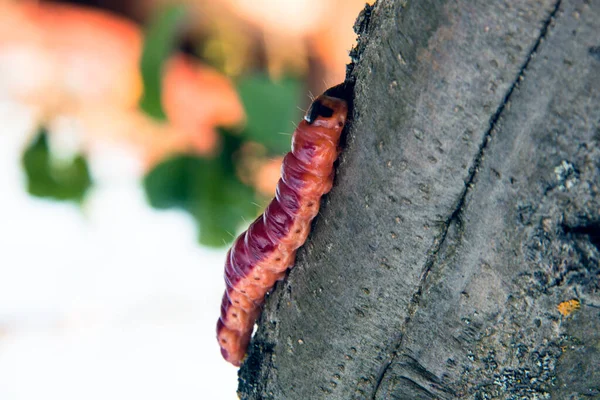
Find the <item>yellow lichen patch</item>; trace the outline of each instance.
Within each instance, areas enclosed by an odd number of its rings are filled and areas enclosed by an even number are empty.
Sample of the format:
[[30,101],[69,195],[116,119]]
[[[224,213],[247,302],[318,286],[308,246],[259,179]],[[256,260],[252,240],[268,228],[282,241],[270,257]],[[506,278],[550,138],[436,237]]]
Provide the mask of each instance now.
[[570,299],[572,300],[565,301],[560,303],[557,307],[557,308],[561,315],[565,316],[565,317],[570,315],[571,314],[575,311],[579,309],[581,304],[579,300],[575,299]]

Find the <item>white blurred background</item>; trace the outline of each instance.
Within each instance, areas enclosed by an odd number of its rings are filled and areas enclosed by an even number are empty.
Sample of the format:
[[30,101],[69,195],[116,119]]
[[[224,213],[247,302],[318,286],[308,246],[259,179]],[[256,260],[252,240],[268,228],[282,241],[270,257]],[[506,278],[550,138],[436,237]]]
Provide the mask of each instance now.
[[221,267],[226,250],[211,250],[198,246],[195,226],[191,218],[181,212],[152,210],[147,203],[135,168],[128,166],[127,154],[108,150],[103,154],[90,157],[92,172],[99,178],[82,211],[76,205],[37,199],[26,194],[20,156],[35,127],[32,109],[3,99],[0,103],[2,130],[0,137],[0,399],[120,399],[135,398],[158,399],[236,399],[236,369],[221,358],[214,331],[224,286]]

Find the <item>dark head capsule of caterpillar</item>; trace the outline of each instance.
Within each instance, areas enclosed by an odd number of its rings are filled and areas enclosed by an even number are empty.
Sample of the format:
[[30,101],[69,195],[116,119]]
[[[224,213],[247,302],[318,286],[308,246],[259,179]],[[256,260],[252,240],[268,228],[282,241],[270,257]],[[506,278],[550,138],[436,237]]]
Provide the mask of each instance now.
[[330,118],[334,115],[334,110],[326,106],[317,98],[311,105],[304,118],[309,124],[314,123],[318,117]]

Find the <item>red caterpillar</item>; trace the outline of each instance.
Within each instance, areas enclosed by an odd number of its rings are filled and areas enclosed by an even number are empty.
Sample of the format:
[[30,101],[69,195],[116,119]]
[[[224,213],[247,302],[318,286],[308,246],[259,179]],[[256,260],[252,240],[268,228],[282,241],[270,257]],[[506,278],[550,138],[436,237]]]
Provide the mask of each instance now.
[[346,120],[348,109],[347,101],[333,95],[343,89],[341,85],[329,90],[315,100],[292,136],[292,151],[285,156],[275,197],[260,217],[251,224],[247,231],[238,237],[227,254],[225,265],[226,291],[222,299],[220,319],[217,324],[217,336],[223,357],[235,366],[239,366],[245,355],[255,322],[259,315],[266,294],[294,263],[296,251],[305,241],[309,233],[311,220],[316,216],[320,207],[320,198],[332,188],[334,173],[333,165],[339,154],[338,145]]

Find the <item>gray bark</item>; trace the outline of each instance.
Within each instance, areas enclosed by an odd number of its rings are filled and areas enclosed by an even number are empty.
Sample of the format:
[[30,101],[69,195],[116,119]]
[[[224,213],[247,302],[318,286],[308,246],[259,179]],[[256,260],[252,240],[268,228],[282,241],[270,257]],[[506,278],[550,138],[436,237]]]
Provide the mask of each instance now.
[[[356,25],[360,38],[348,76],[356,80],[352,120],[332,192],[327,196],[307,244],[299,251],[296,266],[268,299],[246,363],[241,367],[239,393],[242,399],[544,399],[600,398],[600,1],[594,0],[456,0],[387,0],[365,9]],[[580,302],[581,308],[564,317],[556,306],[572,298]]]

